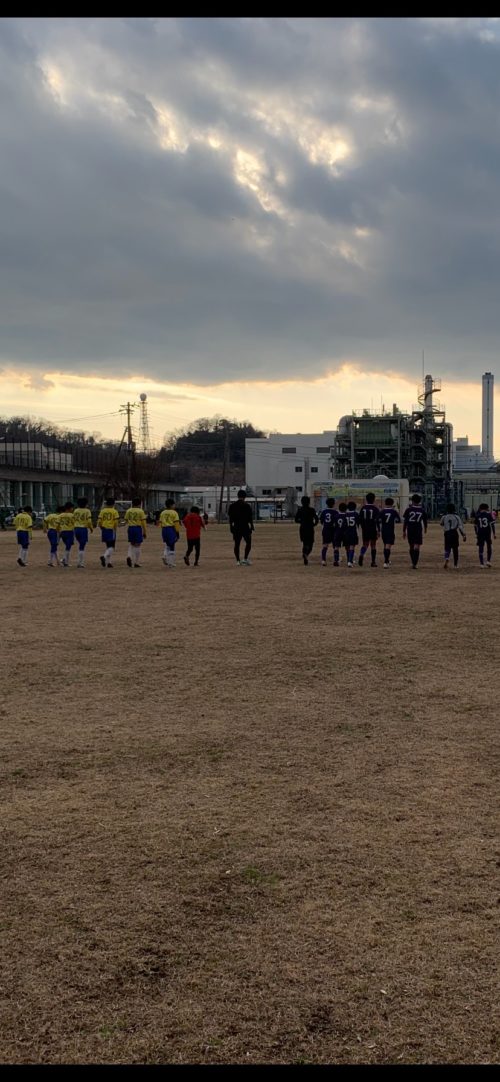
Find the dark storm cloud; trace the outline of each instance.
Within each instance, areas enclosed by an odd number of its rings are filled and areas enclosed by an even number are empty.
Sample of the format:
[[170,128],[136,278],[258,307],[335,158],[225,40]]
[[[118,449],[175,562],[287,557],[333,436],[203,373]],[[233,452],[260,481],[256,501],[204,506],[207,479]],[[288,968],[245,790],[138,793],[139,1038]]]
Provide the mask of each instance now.
[[164,379],[201,381],[317,375],[349,358],[415,375],[422,346],[443,376],[469,377],[494,362],[499,334],[500,234],[498,215],[500,53],[495,20],[293,20],[25,19],[0,22],[0,363],[108,374],[139,372]]

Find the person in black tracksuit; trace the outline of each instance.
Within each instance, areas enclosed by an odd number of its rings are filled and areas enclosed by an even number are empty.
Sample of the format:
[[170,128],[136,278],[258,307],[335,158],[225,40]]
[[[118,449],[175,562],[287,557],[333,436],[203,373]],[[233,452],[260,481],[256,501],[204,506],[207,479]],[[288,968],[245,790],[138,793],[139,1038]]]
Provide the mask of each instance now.
[[[237,501],[231,504],[228,512],[230,529],[233,536],[234,546],[234,552],[237,564],[250,565],[249,555],[252,547],[252,533],[254,529],[252,510],[250,506],[246,503],[246,492],[243,490],[239,490]],[[242,539],[245,543],[244,558],[240,561],[240,548]]]
[[319,521],[315,509],[310,507],[310,497],[304,495],[301,500],[301,506],[297,511],[295,518],[295,522],[300,525],[299,535],[302,545],[302,553],[304,565],[308,565],[308,558],[313,549],[314,541],[314,530]]

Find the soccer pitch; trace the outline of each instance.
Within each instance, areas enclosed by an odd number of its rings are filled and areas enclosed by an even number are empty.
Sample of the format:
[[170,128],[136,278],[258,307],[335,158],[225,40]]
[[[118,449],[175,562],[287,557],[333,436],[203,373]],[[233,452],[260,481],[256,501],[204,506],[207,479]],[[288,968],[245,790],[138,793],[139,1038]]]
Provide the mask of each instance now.
[[495,1014],[498,968],[498,695],[500,544],[491,569],[480,570],[470,525],[459,572],[442,570],[442,530],[432,523],[415,573],[399,531],[391,569],[372,568],[320,568],[320,530],[308,569],[302,565],[297,526],[257,524],[250,568],[235,566],[228,527],[210,525],[203,538],[200,568],[184,567],[182,538],[174,572],[162,566],[160,532],[151,526],[140,569],[126,568],[126,531],[120,530],[113,570],[100,567],[101,542],[92,536],[85,570],[47,568],[47,539],[35,532],[27,569],[18,567],[15,534],[0,533],[0,578],[2,589],[2,991],[0,1057],[3,1063],[499,1063],[500,1047]]

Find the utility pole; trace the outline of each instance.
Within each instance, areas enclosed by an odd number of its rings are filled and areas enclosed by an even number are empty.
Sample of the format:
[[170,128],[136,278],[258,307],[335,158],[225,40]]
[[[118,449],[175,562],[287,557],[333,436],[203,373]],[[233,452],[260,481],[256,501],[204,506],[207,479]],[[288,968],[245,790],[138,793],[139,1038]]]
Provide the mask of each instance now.
[[223,492],[226,473],[229,457],[229,427],[227,421],[225,424],[225,433],[224,448],[221,479],[220,490],[220,494],[218,514],[218,523],[222,522]]
[[135,404],[128,403],[121,405],[119,412],[122,413],[126,413],[126,426],[124,434],[127,438],[127,494],[130,498],[131,490],[132,460],[134,449],[131,422],[131,413],[137,408]]

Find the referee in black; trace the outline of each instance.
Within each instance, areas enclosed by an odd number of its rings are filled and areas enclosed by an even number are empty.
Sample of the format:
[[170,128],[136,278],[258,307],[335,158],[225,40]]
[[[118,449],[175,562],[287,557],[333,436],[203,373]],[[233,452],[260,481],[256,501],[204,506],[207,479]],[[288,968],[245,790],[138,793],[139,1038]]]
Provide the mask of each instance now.
[[[242,489],[238,491],[237,500],[230,505],[228,513],[230,530],[233,536],[235,557],[238,565],[250,565],[251,562],[249,556],[252,544],[252,533],[254,529],[252,510],[250,506],[246,503],[246,492]],[[240,560],[240,548],[242,539],[245,543],[244,558]]]

